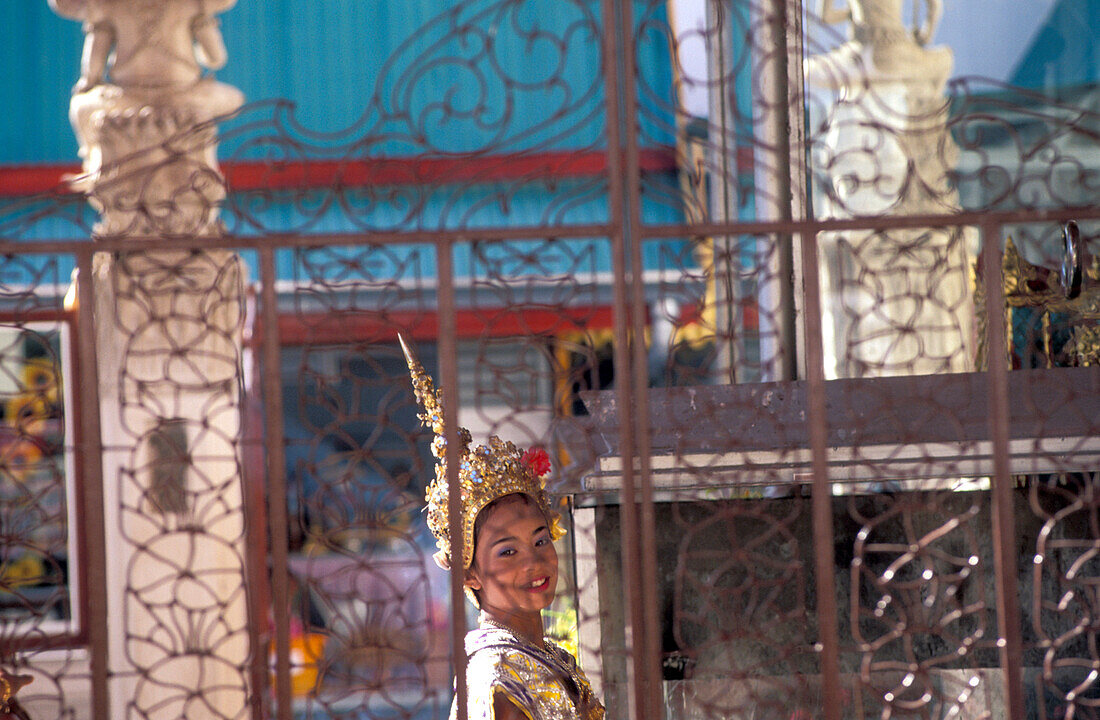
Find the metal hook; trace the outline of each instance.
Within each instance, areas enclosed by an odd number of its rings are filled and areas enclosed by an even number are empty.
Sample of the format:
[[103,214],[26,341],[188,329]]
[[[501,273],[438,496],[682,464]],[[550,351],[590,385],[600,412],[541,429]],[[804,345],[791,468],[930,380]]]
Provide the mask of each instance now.
[[1062,228],[1063,246],[1063,256],[1060,273],[1060,283],[1065,298],[1074,299],[1081,295],[1083,271],[1083,253],[1079,228],[1075,221],[1071,220],[1065,223]]

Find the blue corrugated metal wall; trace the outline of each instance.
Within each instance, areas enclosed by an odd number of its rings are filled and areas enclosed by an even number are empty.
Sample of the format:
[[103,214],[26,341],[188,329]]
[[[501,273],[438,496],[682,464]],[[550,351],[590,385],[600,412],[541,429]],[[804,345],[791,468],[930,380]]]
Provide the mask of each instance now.
[[[230,60],[217,79],[240,88],[253,105],[223,127],[222,156],[237,159],[265,157],[294,160],[438,155],[459,152],[511,153],[602,148],[606,132],[598,37],[592,31],[601,22],[599,0],[242,0],[220,18]],[[283,231],[309,233],[600,223],[609,220],[606,191],[598,181],[531,181],[515,186],[485,184],[398,191],[392,204],[373,196],[358,209],[334,197],[327,209],[304,216],[292,197],[269,204],[254,217],[247,196],[230,198],[224,213],[230,231],[243,234]],[[0,123],[0,163],[70,163],[76,161],[76,144],[66,116],[70,88],[77,78],[82,37],[79,23],[53,15],[45,0],[12,0],[0,6],[1,56],[22,71],[0,78],[0,97],[7,108]],[[647,109],[641,115],[643,145],[671,145],[672,69],[667,42],[659,33],[648,32],[639,39],[638,61]],[[0,235],[11,237],[4,227],[16,228],[19,239],[81,237],[91,224],[89,214],[77,200],[70,218],[46,216],[31,225],[18,222],[19,214],[35,215],[37,204],[14,201],[21,209],[0,217]],[[673,223],[682,220],[681,208],[644,198],[643,215],[648,222]],[[665,23],[663,7],[637,0],[639,18]],[[287,99],[295,107],[289,116],[262,101]],[[469,272],[468,258],[457,258],[459,274]],[[277,146],[286,140],[295,147],[287,153]],[[290,268],[280,263],[280,276],[288,278]]]
[[[598,144],[603,136],[603,100],[597,40],[588,24],[599,19],[599,2],[517,2],[454,0],[243,0],[220,17],[231,61],[218,78],[241,89],[249,101],[286,97],[297,106],[295,118],[305,130],[325,134],[353,128],[319,143],[342,144],[367,132],[386,141],[361,148],[366,154],[405,154],[436,150],[459,152],[482,149],[576,148]],[[43,0],[7,0],[0,7],[0,63],[14,70],[0,77],[0,101],[5,107],[0,126],[0,164],[73,162],[77,146],[67,119],[68,94],[77,77],[82,39],[79,23],[56,16]],[[664,42],[648,42],[639,48],[639,64],[648,88],[666,88],[665,102],[671,99],[671,65]],[[438,104],[446,100],[459,110],[475,111],[467,118],[451,113],[441,125]],[[665,131],[642,133],[651,142],[672,142]],[[552,43],[565,40],[568,52],[562,53]],[[550,108],[562,112],[548,119]]]
[[52,13],[45,0],[5,0],[0,6],[0,68],[5,69],[0,78],[0,164],[43,162],[71,162],[76,159],[77,145],[67,117],[70,89],[77,80],[82,42],[82,32],[78,23],[65,20]]

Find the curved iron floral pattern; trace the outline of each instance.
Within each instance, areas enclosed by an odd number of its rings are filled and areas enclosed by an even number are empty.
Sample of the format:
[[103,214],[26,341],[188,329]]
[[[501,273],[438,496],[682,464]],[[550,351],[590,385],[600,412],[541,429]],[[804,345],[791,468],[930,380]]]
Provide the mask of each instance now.
[[[941,96],[899,111],[886,92],[860,81],[859,63],[831,79],[849,90],[842,101],[817,91],[777,98],[770,77],[785,59],[768,3],[710,1],[711,25],[672,28],[664,0],[630,3],[635,73],[637,178],[608,178],[603,6],[594,0],[560,0],[549,17],[538,0],[476,0],[442,11],[388,57],[358,120],[330,133],[311,128],[285,99],[254,103],[224,122],[225,179],[187,163],[175,195],[110,194],[125,221],[111,232],[156,236],[162,254],[120,253],[112,298],[128,312],[118,374],[121,429],[136,445],[116,483],[123,503],[122,536],[139,549],[126,572],[125,624],[154,630],[126,636],[122,652],[139,673],[128,710],[136,717],[212,715],[216,709],[178,680],[190,673],[222,675],[237,706],[267,670],[248,678],[247,630],[230,607],[243,603],[244,528],[229,510],[243,453],[240,428],[212,421],[242,412],[235,335],[243,322],[242,267],[229,253],[173,250],[192,234],[254,236],[273,244],[293,286],[278,298],[297,371],[285,380],[289,466],[292,566],[287,568],[293,599],[294,682],[309,715],[335,715],[363,705],[386,712],[445,711],[450,680],[439,578],[427,563],[416,513],[428,464],[395,335],[400,330],[431,336],[439,311],[439,249],[452,253],[465,338],[460,396],[483,430],[550,447],[556,490],[585,491],[606,439],[581,395],[614,383],[613,331],[629,321],[615,309],[614,281],[628,274],[611,237],[625,222],[611,215],[613,179],[640,197],[642,231],[667,224],[667,236],[642,239],[628,289],[642,289],[649,385],[691,387],[664,420],[707,447],[658,446],[687,469],[667,490],[677,544],[660,558],[671,565],[666,672],[687,680],[679,697],[711,717],[761,708],[795,718],[816,702],[817,643],[804,494],[806,405],[780,416],[794,383],[755,384],[738,405],[705,404],[701,387],[772,381],[798,369],[797,336],[778,300],[786,236],[814,219],[992,210],[1038,211],[1093,205],[1100,188],[1094,158],[1098,117],[1084,93],[1054,98],[974,79],[951,80]],[[986,485],[930,483],[914,466],[964,478],[979,441],[946,459],[926,432],[963,433],[974,397],[948,403],[932,380],[928,396],[876,397],[851,390],[829,410],[866,413],[829,437],[837,448],[875,427],[895,431],[892,445],[855,444],[833,482],[838,564],[845,702],[878,716],[924,718],[997,706]],[[940,379],[970,360],[966,345],[933,346],[929,336],[967,336],[971,309],[966,293],[943,285],[967,269],[974,238],[963,231],[890,231],[820,238],[841,272],[824,300],[835,322],[833,376],[850,380],[926,374]],[[1031,573],[1025,649],[1039,714],[1092,712],[1095,701],[1095,474],[1022,480],[1032,509],[1020,541]],[[58,309],[70,262],[12,254],[1,260],[0,301],[25,339],[33,312]],[[0,238],[24,241],[96,234],[82,199],[58,194],[6,202],[0,211]],[[742,221],[770,219],[800,152],[811,166],[805,214],[773,232],[743,232]],[[69,660],[33,689],[62,718],[75,714],[62,688],[77,671]],[[1067,450],[1060,436],[1036,441],[1047,460],[1088,452],[1097,421],[1081,415],[1082,438]],[[1026,403],[1040,424],[1096,387],[1084,385]],[[1022,222],[1016,233],[1036,261],[1051,259],[1052,229]],[[200,135],[176,138],[135,161],[156,164],[193,152]],[[805,55],[829,53],[843,38],[809,17]],[[802,147],[767,128],[804,111],[809,119]],[[761,437],[776,445],[733,471],[720,463]],[[5,530],[26,519],[13,511],[41,500],[26,493],[5,507]],[[686,60],[693,53],[725,58],[704,75]],[[582,648],[599,661],[619,649],[587,637]],[[181,229],[167,221],[185,205],[199,224]],[[4,638],[45,636],[3,620]],[[491,239],[515,225],[529,228],[522,241]],[[726,673],[709,688],[705,671],[712,660]],[[415,231],[404,244],[368,234]],[[301,234],[317,236],[316,247],[288,249]],[[195,314],[180,310],[183,295],[201,296]],[[690,91],[702,91],[705,115],[686,102]],[[573,226],[595,227],[585,239],[563,238]],[[61,516],[38,506],[31,516],[48,524]],[[224,228],[209,224],[225,193]],[[203,464],[184,485],[177,470]],[[837,145],[843,132],[856,133],[860,142]],[[116,188],[134,178],[119,167]]]
[[1043,717],[1088,716],[1097,712],[1100,702],[1096,697],[1097,675],[1095,669],[1100,660],[1094,638],[1098,625],[1095,591],[1100,570],[1097,566],[1097,539],[1100,535],[1097,510],[1097,478],[1095,474],[1054,475],[1032,484],[1029,491],[1029,507],[1042,524],[1037,537],[1030,588],[1032,609],[1031,628],[1035,641],[1030,650],[1038,655],[1035,660],[1034,688]]
[[807,606],[807,549],[797,528],[807,520],[808,503],[715,501],[675,506],[667,520],[674,530],[673,547],[661,548],[663,557],[669,557],[671,580],[668,620],[674,643],[664,651],[666,675],[687,679],[670,690],[676,702],[705,717],[752,718],[764,713],[786,715],[800,707],[813,707],[817,691],[812,682],[813,653],[807,639],[813,632],[812,610]]
[[929,712],[970,714],[969,702],[981,713],[989,706],[983,697],[997,691],[998,674],[987,669],[997,667],[995,628],[991,603],[990,576],[983,567],[983,560],[990,552],[979,540],[989,519],[982,517],[985,496],[979,493],[929,492],[849,500],[849,515],[858,525],[851,563],[851,632],[857,648],[861,687],[873,698],[872,707],[881,702],[883,717],[927,716]]
[[46,239],[77,238],[83,240],[91,238],[96,216],[84,197],[77,195],[67,195],[67,188],[59,187],[51,192],[27,197],[7,200],[0,203],[0,239],[17,242]]
[[[60,324],[49,323],[50,327],[25,327],[11,321],[0,324],[0,378],[5,389],[0,395],[3,420],[0,424],[0,523],[5,539],[0,557],[0,596],[8,613],[32,626],[28,636],[45,632],[50,621],[70,621],[73,612],[66,584],[69,536],[64,443],[72,437],[67,432],[63,403]],[[0,659],[8,664],[16,659],[14,653]]]
[[[432,471],[417,449],[417,436],[404,430],[398,418],[415,420],[415,407],[401,383],[401,356],[381,352],[375,343],[347,346],[318,343],[303,347],[297,369],[297,394],[287,449],[294,458],[291,530],[297,554],[290,567],[298,598],[293,609],[296,636],[321,638],[323,650],[303,660],[316,674],[307,704],[310,713],[336,713],[349,699],[362,698],[372,707],[388,707],[394,712],[441,703],[438,681],[447,664],[444,645],[439,640],[441,578],[422,547],[422,479]],[[378,340],[391,340],[392,325],[380,330]]]
[[1034,209],[1071,208],[1093,204],[1100,193],[1100,172],[1083,150],[1100,142],[1100,114],[1091,103],[1087,88],[1075,89],[1055,97],[990,81],[963,78],[950,83],[950,131],[959,148],[959,158],[952,178],[964,206],[975,209]]
[[[432,707],[436,717],[445,712],[450,682],[442,575],[430,560],[421,508],[433,464],[416,412],[396,334],[433,318],[437,299],[434,280],[435,249],[425,245],[368,245],[298,249],[291,257],[296,291],[287,315],[299,328],[300,348],[286,350],[296,371],[286,390],[292,548],[296,556],[290,568],[302,605],[294,608],[304,637],[323,638],[324,652],[314,660],[318,690],[303,701],[308,713],[335,714],[352,702],[401,713]],[[470,281],[460,289],[468,322],[482,328],[486,338],[469,349],[475,357],[458,390],[470,425],[480,433],[494,433],[526,445],[539,444],[556,450],[542,461],[559,469],[551,477],[559,488],[590,468],[592,452],[583,457],[574,443],[567,458],[558,452],[564,438],[584,438],[583,418],[554,418],[560,365],[570,362],[569,347],[581,347],[601,300],[596,279],[609,265],[607,242],[524,241],[461,244],[457,254]],[[508,327],[515,337],[492,338]],[[347,335],[354,324],[357,340],[349,345]],[[586,364],[569,365],[578,374]]]
[[[1054,96],[980,78],[954,77],[939,97],[926,97],[910,107],[898,106],[895,86],[875,85],[870,58],[861,56],[826,62],[808,77],[805,94],[790,98],[805,107],[807,122],[804,147],[813,168],[813,211],[817,217],[889,215],[899,212],[898,199],[906,200],[904,213],[950,214],[964,210],[1029,209],[1089,206],[1100,193],[1100,170],[1083,150],[1100,141],[1100,120],[1089,87],[1073,88]],[[663,74],[638,75],[640,142],[659,143],[676,136],[679,176],[650,175],[641,177],[640,192],[660,203],[687,208],[687,219],[717,222],[769,218],[762,210],[777,200],[775,183],[763,180],[789,175],[790,155],[766,127],[787,117],[787,95],[777,99],[766,83],[785,49],[774,41],[776,22],[785,27],[770,4],[756,1],[706,2],[708,22],[671,27],[658,0],[651,0],[637,11],[636,61],[642,68],[657,45],[672,46],[674,92],[670,103]],[[805,18],[804,57],[825,57],[848,40],[811,13]],[[707,211],[702,198],[707,182],[728,198]],[[815,86],[815,81],[844,88],[841,97]],[[837,138],[849,132],[860,142],[837,145]]]
[[[82,674],[79,651],[49,648],[60,637],[73,637],[78,631],[81,567],[69,551],[79,534],[70,520],[79,497],[70,493],[74,442],[66,374],[66,341],[72,335],[58,297],[48,290],[58,282],[58,258],[26,256],[0,258],[0,344],[0,535],[0,660],[6,686],[8,678],[16,685],[3,688],[5,701],[12,697],[11,711],[23,718],[21,705],[35,708],[51,717],[73,718],[80,702],[65,692]],[[36,280],[32,285],[10,280],[29,276]],[[53,662],[42,660],[52,654]]]
[[[684,221],[674,232],[690,235],[692,225],[706,223],[708,236],[698,241],[699,276],[707,282],[696,313],[654,315],[671,321],[658,355],[666,382],[693,369],[692,359],[724,379],[775,378],[785,350],[779,312],[761,300],[770,275],[778,272],[782,233],[801,229],[798,221],[880,216],[886,231],[818,235],[827,377],[844,378],[943,374],[973,369],[974,298],[971,280],[979,238],[966,228],[891,228],[888,219],[908,214],[951,216],[976,211],[1042,211],[1090,207],[1100,198],[1099,117],[1093,87],[1063,89],[1055,96],[976,78],[951,78],[939,95],[899,108],[895,88],[873,84],[870,55],[827,66],[826,79],[844,92],[828,92],[808,78],[805,94],[788,96],[807,115],[804,142],[792,135],[790,153],[767,127],[797,114],[768,92],[767,78],[784,53],[770,29],[774,3],[704,2],[708,20],[698,25],[670,25],[656,0],[638,10],[635,61],[642,66],[649,48],[662,43],[673,47],[675,102],[669,103],[653,76],[637,78],[642,143],[676,136],[677,175],[641,175],[635,189],[644,201],[683,209]],[[946,487],[887,469],[914,456],[936,477],[967,478],[967,456],[979,446],[961,442],[961,455],[945,456],[926,436],[963,437],[969,423],[987,420],[966,411],[967,399],[929,382],[927,396],[901,398],[854,393],[840,403],[864,408],[866,427],[844,423],[829,440],[844,448],[873,426],[887,429],[899,442],[884,447],[856,445],[835,473],[870,477],[870,482],[835,483],[835,492],[855,494],[848,506],[849,526],[837,539],[838,568],[850,569],[851,587],[840,589],[841,602],[842,668],[864,713],[888,718],[999,713],[1003,680],[998,672],[988,496],[980,482],[952,486],[965,492],[912,492],[916,487]],[[1046,525],[1032,547],[1032,522],[1018,513],[1022,553],[1034,561],[1033,598],[1024,608],[1030,709],[1047,718],[1093,713],[1095,655],[1086,639],[1093,628],[1091,543],[1098,533],[1090,524],[1093,474],[1059,484],[1042,476],[1029,479],[1034,514]],[[677,483],[705,485],[708,475],[723,473],[776,481],[777,486],[749,493],[786,492],[783,449],[756,468],[728,471],[721,451],[737,452],[763,427],[782,440],[789,432],[769,409],[786,389],[765,386],[737,411],[735,425],[675,417],[669,423],[716,453],[679,457],[692,471]],[[1036,222],[1007,227],[1033,262],[1059,267],[1058,226]],[[806,18],[804,56],[826,55],[850,40],[809,13]],[[745,235],[743,221],[785,220],[772,209],[791,180],[799,207],[775,237]],[[1091,393],[1091,386],[1066,388],[1064,397],[1026,404],[1039,424],[1052,419],[1058,406]],[[1063,316],[1036,314],[1034,336],[1087,331],[1086,325],[1068,327]],[[1058,466],[1052,431],[1039,428],[1038,453]],[[804,154],[811,179],[800,196],[795,169]],[[1053,560],[1054,538],[1066,535],[1066,560]],[[706,418],[721,411],[693,398],[691,408]],[[1074,526],[1068,531],[1051,503],[1054,495]],[[685,262],[669,275],[683,279],[692,273]],[[678,294],[664,288],[650,309]],[[1081,433],[1093,431],[1095,420],[1081,417]],[[1095,224],[1090,221],[1087,240],[1096,245]]]
[[[592,222],[593,215],[606,220],[606,207],[599,201],[604,182],[590,167],[603,162],[604,91],[600,52],[601,19],[598,3],[587,0],[566,0],[547,15],[538,2],[497,0],[459,3],[417,30],[384,63],[359,120],[339,131],[320,133],[300,125],[289,102],[262,103],[246,107],[222,132],[227,164],[262,161],[267,169],[258,188],[235,194],[226,209],[229,230],[244,233],[279,231],[305,232],[465,228],[482,226],[520,211],[540,224]],[[308,190],[296,184],[301,170],[285,169],[298,163],[325,165],[333,184]]]

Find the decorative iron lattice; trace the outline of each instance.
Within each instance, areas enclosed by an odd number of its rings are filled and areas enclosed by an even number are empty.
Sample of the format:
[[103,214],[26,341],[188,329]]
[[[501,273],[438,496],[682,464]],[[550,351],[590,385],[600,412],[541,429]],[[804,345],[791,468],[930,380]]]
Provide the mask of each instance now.
[[601,72],[601,4],[590,0],[567,0],[548,13],[536,3],[505,0],[453,3],[402,42],[384,63],[357,121],[335,132],[316,132],[300,123],[290,102],[248,105],[222,132],[229,187],[241,186],[225,208],[227,228],[236,233],[363,231],[424,231],[495,226],[501,218],[516,215],[540,226],[606,223],[604,81]]
[[[309,127],[289,100],[257,101],[219,123],[223,175],[190,159],[215,136],[207,124],[130,158],[90,198],[118,222],[99,226],[74,195],[35,196],[0,205],[0,391],[7,430],[0,439],[0,664],[36,678],[19,696],[32,717],[83,718],[86,696],[108,693],[128,718],[443,718],[462,655],[451,632],[469,608],[453,606],[419,511],[433,466],[396,335],[405,334],[477,440],[491,434],[549,451],[553,493],[570,527],[547,631],[577,655],[613,718],[1095,717],[1100,691],[1096,647],[1096,492],[1100,406],[1095,203],[1100,177],[1095,87],[1051,96],[966,78],[950,79],[949,56],[919,39],[888,0],[852,2],[867,11],[846,38],[796,4],[708,0],[700,26],[674,25],[663,0],[623,2],[454,1],[396,46],[352,125],[331,132]],[[60,327],[86,338],[80,359],[98,361],[99,386],[68,387],[75,404],[100,407],[98,437],[76,439],[61,393],[75,354]],[[89,267],[95,308],[65,309],[72,253],[86,259],[91,236],[102,251]],[[109,645],[88,648],[89,595],[106,582]],[[106,501],[104,535],[74,537],[72,502]],[[102,477],[80,478],[53,457],[102,446]],[[72,559],[99,549],[113,558],[81,587]],[[135,180],[177,172],[179,192],[159,195]],[[1067,220],[1080,220],[1079,256],[1066,249]],[[60,255],[21,253],[43,239]],[[705,114],[686,100],[702,91]]]
[[[306,649],[293,669],[294,690],[312,717],[345,717],[357,712],[392,714],[443,711],[449,666],[445,632],[444,576],[431,562],[420,512],[431,466],[417,442],[415,404],[407,385],[408,370],[395,341],[404,319],[426,313],[421,265],[432,249],[375,247],[325,248],[295,252],[294,266],[301,279],[290,316],[302,328],[282,351],[286,406],[289,500],[291,504],[289,584],[292,589],[292,641]],[[359,340],[345,341],[351,326]],[[339,274],[329,270],[338,261]]]
[[1035,658],[1034,687],[1040,717],[1096,716],[1098,702],[1092,689],[1094,684],[1093,668],[1096,664],[1095,629],[1095,595],[1096,572],[1093,566],[1097,533],[1096,520],[1096,474],[1050,475],[1031,484],[1028,493],[1029,507],[1041,525],[1035,538],[1033,572],[1030,580],[1032,645],[1028,648]]
[[4,691],[5,704],[11,699],[10,711],[20,718],[26,706],[47,717],[78,718],[81,696],[87,694],[87,670],[80,660],[81,651],[63,649],[80,643],[83,636],[81,620],[85,578],[76,549],[79,524],[73,503],[80,503],[73,459],[77,441],[73,405],[72,342],[75,332],[74,316],[62,304],[65,277],[60,271],[68,259],[28,253],[0,259],[0,306],[0,407],[4,416],[0,426],[0,579],[0,663],[14,684]]

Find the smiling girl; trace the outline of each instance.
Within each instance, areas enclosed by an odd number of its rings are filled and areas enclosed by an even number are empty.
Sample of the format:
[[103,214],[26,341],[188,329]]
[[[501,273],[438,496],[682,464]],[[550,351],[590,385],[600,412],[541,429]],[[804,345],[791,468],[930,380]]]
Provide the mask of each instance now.
[[[460,569],[452,562],[441,397],[414,356],[401,338],[417,398],[426,411],[420,419],[436,433],[432,449],[437,458],[436,477],[428,489],[427,523],[437,540],[436,561],[446,569],[462,570],[467,597],[480,609],[479,627],[466,634],[468,719],[473,720],[602,720],[605,711],[573,656],[544,637],[541,613],[554,599],[558,576],[558,557],[552,542],[564,534],[558,514],[552,510],[542,477],[549,469],[549,460],[540,449],[523,453],[513,444],[492,435],[487,445],[470,448],[470,434],[459,427],[463,552]],[[452,705],[451,718],[457,717],[457,707]]]

